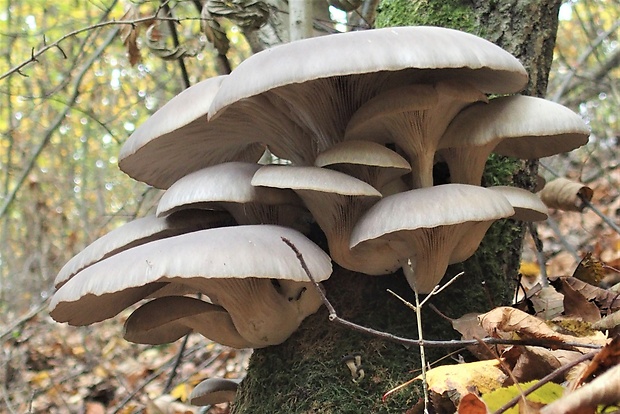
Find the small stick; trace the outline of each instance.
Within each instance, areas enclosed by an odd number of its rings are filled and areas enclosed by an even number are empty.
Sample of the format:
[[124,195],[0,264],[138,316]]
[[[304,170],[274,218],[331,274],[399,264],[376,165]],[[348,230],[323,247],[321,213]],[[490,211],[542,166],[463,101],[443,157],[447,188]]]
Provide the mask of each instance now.
[[287,239],[282,237],[283,242],[287,244],[295,253],[302,267],[317,290],[321,298],[329,313],[328,320],[340,324],[356,331],[382,338],[406,346],[444,347],[446,348],[455,347],[465,347],[473,345],[477,345],[481,342],[488,344],[547,346],[562,349],[573,350],[578,347],[593,349],[601,349],[601,345],[577,343],[578,342],[565,342],[557,340],[545,339],[511,340],[496,338],[483,338],[479,340],[452,340],[446,341],[411,339],[372,329],[346,320],[338,316],[335,309],[327,297],[322,287],[311,274],[302,255],[296,247]]

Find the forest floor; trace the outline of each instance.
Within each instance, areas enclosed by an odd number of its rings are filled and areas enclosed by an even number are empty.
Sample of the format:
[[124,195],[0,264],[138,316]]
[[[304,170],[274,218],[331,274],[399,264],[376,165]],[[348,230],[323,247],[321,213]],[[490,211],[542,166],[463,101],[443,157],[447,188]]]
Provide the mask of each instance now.
[[[251,351],[237,351],[212,343],[197,335],[191,335],[184,347],[182,339],[170,345],[154,347],[132,344],[122,339],[123,321],[130,312],[125,312],[115,319],[88,327],[76,328],[55,323],[47,314],[47,307],[45,303],[37,305],[27,314],[14,316],[7,326],[0,326],[2,349],[0,376],[0,413],[146,413],[150,414],[175,413],[227,413],[227,406],[201,408],[189,405],[188,396],[194,386],[202,380],[211,377],[239,378],[243,376]],[[543,253],[547,261],[547,274],[551,276],[571,275],[582,256],[588,252],[609,266],[620,268],[620,235],[591,210],[587,208],[582,212],[552,212],[551,217],[557,228],[546,223],[538,223],[537,230],[544,247]],[[618,224],[620,215],[620,167],[616,165],[587,183],[594,191],[592,202],[605,215]],[[538,272],[534,244],[531,237],[526,235],[522,268],[536,277]],[[620,274],[610,271],[607,276],[609,283]]]

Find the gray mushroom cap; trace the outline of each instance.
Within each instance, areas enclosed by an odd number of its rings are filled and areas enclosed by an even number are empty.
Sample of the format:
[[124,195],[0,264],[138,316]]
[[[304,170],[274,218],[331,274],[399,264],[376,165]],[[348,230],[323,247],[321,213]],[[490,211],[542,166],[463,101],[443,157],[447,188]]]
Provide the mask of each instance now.
[[439,153],[449,165],[452,182],[479,185],[486,161],[491,152],[503,155],[526,159],[540,158],[572,150],[588,142],[589,129],[580,117],[569,109],[556,103],[539,98],[524,96],[510,96],[491,99],[488,104],[480,103],[473,104],[459,113],[448,127],[441,140]]
[[381,195],[375,188],[364,182],[346,174],[340,172],[318,167],[272,166],[264,166],[256,172],[252,180],[252,185],[276,188],[288,188],[296,192],[304,202],[314,218],[323,231],[327,239],[331,258],[340,265],[348,269],[369,274],[383,274],[390,273],[399,267],[397,261],[387,252],[381,250],[365,251],[354,256],[349,248],[349,238],[351,230],[361,214],[379,199]]
[[228,312],[223,308],[196,298],[181,296],[168,296],[155,299],[142,305],[132,312],[124,325],[124,338],[130,342],[157,345],[173,342],[192,332],[198,333],[207,338],[223,345],[235,348],[254,348],[255,345],[243,338],[236,329]]
[[97,262],[127,249],[156,240],[203,229],[233,224],[232,218],[224,212],[188,211],[183,214],[165,218],[160,218],[153,216],[148,216],[131,221],[111,231],[93,242],[67,262],[61,269],[55,279],[55,285],[57,289],[77,273],[83,269]]
[[[367,248],[388,246],[399,258],[410,285],[420,293],[428,293],[439,283],[447,268],[452,253],[460,244],[471,229],[479,223],[490,223],[497,219],[514,215],[514,210],[506,198],[500,194],[481,187],[461,184],[447,184],[438,186],[412,190],[386,197],[373,206],[360,219],[352,231],[350,245],[352,250],[366,246]],[[479,240],[467,239],[475,251],[485,233],[481,234]],[[408,261],[411,261],[413,269],[409,269]]]
[[297,228],[305,213],[301,202],[295,193],[289,190],[255,187],[250,184],[254,173],[262,166],[254,163],[228,162],[196,171],[178,180],[164,194],[157,206],[157,216],[165,216],[180,210],[196,208],[215,209],[224,209],[230,212],[238,224],[277,224]]
[[221,378],[208,378],[197,385],[191,393],[189,399],[191,404],[199,406],[203,406],[230,402],[234,402],[239,382],[240,381]]
[[155,241],[122,252],[88,267],[74,276],[55,293],[50,304],[50,314],[55,320],[73,325],[86,325],[112,317],[124,309],[171,283],[180,283],[206,295],[228,311],[239,333],[249,342],[265,346],[281,343],[293,333],[305,317],[315,312],[321,305],[321,300],[300,265],[296,255],[280,238],[285,237],[295,244],[304,257],[311,272],[318,282],[327,279],[331,273],[331,260],[327,254],[299,232],[285,227],[266,225],[254,225],[209,229]]
[[237,139],[247,128],[234,127],[240,123],[251,123],[261,137],[258,141],[262,142],[277,156],[290,160],[297,165],[312,165],[317,154],[342,141],[346,126],[353,113],[364,103],[382,91],[413,83],[433,83],[448,79],[456,81],[464,80],[481,92],[506,93],[519,91],[527,83],[527,74],[518,60],[497,46],[478,37],[454,30],[435,27],[399,27],[345,33],[297,41],[260,52],[245,60],[223,81],[220,89],[209,110],[210,121],[218,124],[222,139]]
[[168,102],[137,128],[121,148],[119,159],[119,168],[133,178],[163,190],[185,175],[206,166],[226,161],[243,160],[257,161],[264,150],[261,145],[237,146],[223,146],[215,130],[208,125],[207,118],[208,109],[225,76],[220,76],[207,79],[183,91]]

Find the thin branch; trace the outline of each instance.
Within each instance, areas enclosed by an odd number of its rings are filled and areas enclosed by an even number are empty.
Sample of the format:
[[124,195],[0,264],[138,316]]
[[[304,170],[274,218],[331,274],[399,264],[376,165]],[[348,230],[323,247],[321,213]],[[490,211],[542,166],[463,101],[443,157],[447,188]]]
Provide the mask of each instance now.
[[4,216],[10,206],[36,163],[39,157],[55,132],[72,108],[80,93],[79,88],[85,75],[95,61],[104,51],[117,35],[120,29],[119,27],[113,30],[85,64],[80,72],[76,77],[74,88],[71,96],[64,110],[58,115],[37,147],[34,151],[27,165],[24,169],[15,186],[5,199],[4,203],[0,209],[0,219]]
[[316,280],[309,270],[303,256],[292,242],[282,236],[282,241],[290,247],[295,253],[304,271],[317,290],[321,298],[329,313],[328,320],[359,332],[377,337],[407,346],[417,346],[451,348],[456,347],[465,347],[475,345],[479,345],[480,342],[493,345],[520,345],[543,346],[572,350],[576,348],[601,349],[600,345],[578,343],[576,342],[565,342],[557,340],[545,339],[509,340],[494,338],[483,338],[479,340],[450,340],[446,341],[411,339],[372,329],[346,320],[338,316],[335,309],[327,297],[322,287]]
[[[108,26],[119,26],[130,25],[134,26],[138,24],[154,20],[165,21],[170,21],[174,23],[180,23],[184,21],[188,21],[201,20],[200,17],[194,17],[174,18],[157,16],[157,14],[153,14],[153,15],[132,20],[115,20],[98,23],[71,32],[64,35],[54,42],[43,47],[35,52],[33,48],[31,55],[31,58],[15,66],[0,76],[0,80],[4,79],[10,75],[17,72],[24,76],[26,76],[22,71],[23,68],[32,63],[36,62],[39,57],[52,48],[57,48],[61,42],[76,35],[96,29]],[[118,33],[118,28],[114,31]]]

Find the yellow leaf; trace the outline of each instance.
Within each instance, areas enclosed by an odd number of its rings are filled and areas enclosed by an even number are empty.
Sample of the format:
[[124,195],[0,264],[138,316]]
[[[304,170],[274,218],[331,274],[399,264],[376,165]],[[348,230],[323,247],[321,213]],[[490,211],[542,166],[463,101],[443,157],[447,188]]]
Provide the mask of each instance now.
[[191,393],[192,389],[189,384],[185,383],[181,383],[176,386],[169,394],[183,402],[184,402],[188,401],[190,393]]
[[533,262],[521,262],[520,266],[519,271],[523,276],[533,278],[538,277],[540,273],[540,268],[538,264]]
[[[476,387],[479,392],[484,393],[502,387],[503,383],[507,379],[507,375],[499,368],[499,361],[495,360],[488,360],[462,364],[441,366],[432,369],[427,372],[427,382],[429,389],[439,394],[449,391],[456,391],[462,396],[470,392],[467,388]],[[417,378],[422,379],[419,375]]]
[[[482,399],[486,404],[490,411],[493,412],[497,410],[513,398],[517,396],[523,390],[527,389],[536,383],[535,381],[519,384],[520,388],[514,385],[497,389],[493,391],[482,395]],[[527,401],[548,404],[563,396],[564,388],[560,385],[550,382],[543,385],[543,386],[527,396]],[[508,414],[520,414],[517,405],[504,412]]]

